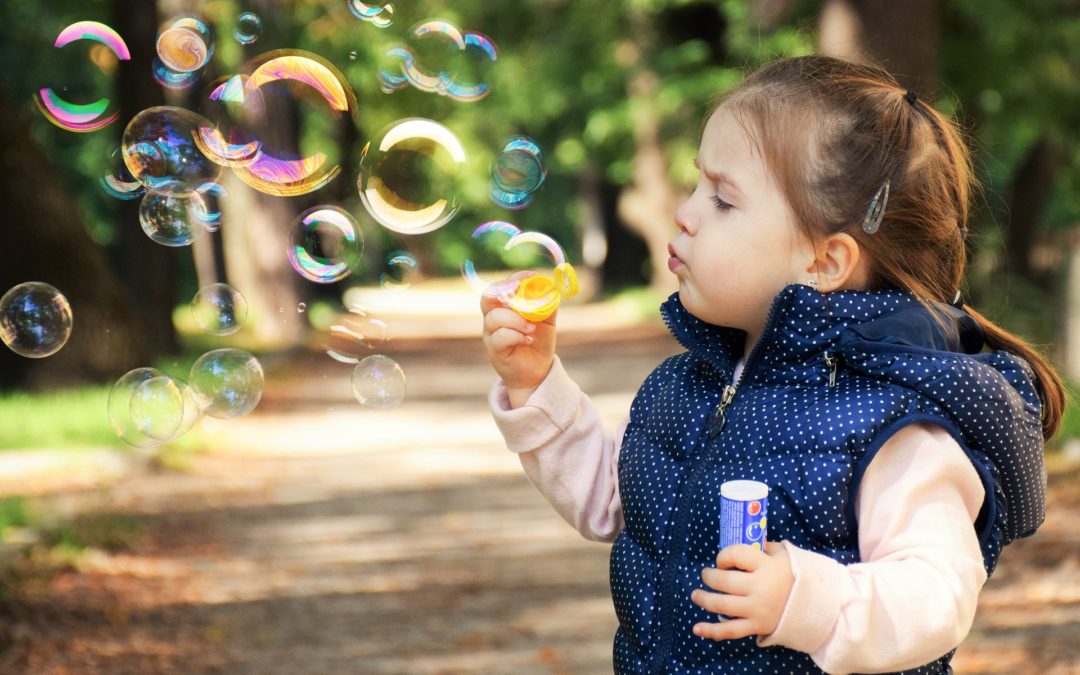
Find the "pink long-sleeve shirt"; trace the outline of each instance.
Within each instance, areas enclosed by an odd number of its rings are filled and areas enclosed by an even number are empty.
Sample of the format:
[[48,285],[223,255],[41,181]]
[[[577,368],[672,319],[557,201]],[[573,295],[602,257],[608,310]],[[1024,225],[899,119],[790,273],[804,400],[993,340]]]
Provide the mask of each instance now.
[[[977,472],[955,440],[939,426],[914,423],[893,435],[870,462],[855,497],[861,562],[845,566],[827,557],[786,543],[795,581],[776,631],[757,640],[760,646],[779,645],[808,653],[821,669],[829,673],[882,672],[913,668],[934,660],[959,644],[971,628],[980,589],[987,578],[974,526],[985,492]],[[588,539],[611,543],[624,526],[617,479],[618,454],[628,419],[612,435],[605,433],[597,410],[556,359],[548,375],[524,405],[514,410],[501,381],[492,388],[489,400],[494,418],[510,450],[518,454],[528,478],[566,521]]]

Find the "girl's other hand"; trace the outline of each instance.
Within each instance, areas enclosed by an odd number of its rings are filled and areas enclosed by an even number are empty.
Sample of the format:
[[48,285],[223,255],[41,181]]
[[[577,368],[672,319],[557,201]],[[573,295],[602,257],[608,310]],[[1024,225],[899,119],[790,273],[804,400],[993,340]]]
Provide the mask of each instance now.
[[692,628],[695,635],[716,640],[736,639],[752,635],[768,635],[775,631],[785,608],[794,580],[787,549],[782,543],[766,542],[766,551],[742,544],[725,547],[718,555],[716,568],[705,568],[702,572],[702,581],[718,593],[712,593],[698,589],[690,596],[694,603],[711,612],[733,617],[725,622],[706,622],[697,624]]
[[[490,362],[507,387],[511,405],[516,408],[523,404],[549,373],[554,359],[556,312],[542,322],[533,323],[516,313],[498,298],[485,295],[481,300],[481,310],[484,316],[483,331],[483,340]],[[509,278],[513,279],[529,276],[530,272],[519,272]]]

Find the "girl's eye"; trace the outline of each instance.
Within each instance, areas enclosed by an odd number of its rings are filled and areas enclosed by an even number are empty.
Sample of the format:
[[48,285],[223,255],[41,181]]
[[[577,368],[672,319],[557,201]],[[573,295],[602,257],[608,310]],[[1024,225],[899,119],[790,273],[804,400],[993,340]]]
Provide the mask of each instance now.
[[718,209],[726,211],[733,206],[722,199],[718,196],[714,195],[711,199]]

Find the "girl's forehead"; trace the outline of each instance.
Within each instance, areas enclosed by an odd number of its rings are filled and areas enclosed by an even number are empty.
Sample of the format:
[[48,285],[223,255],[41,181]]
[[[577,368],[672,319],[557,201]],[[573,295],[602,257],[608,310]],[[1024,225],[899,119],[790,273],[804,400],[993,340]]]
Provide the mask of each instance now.
[[757,177],[765,172],[765,165],[754,141],[748,132],[747,126],[734,114],[722,106],[712,114],[706,124],[699,150],[699,162],[708,166],[721,163],[724,171],[739,171],[748,173],[747,178]]

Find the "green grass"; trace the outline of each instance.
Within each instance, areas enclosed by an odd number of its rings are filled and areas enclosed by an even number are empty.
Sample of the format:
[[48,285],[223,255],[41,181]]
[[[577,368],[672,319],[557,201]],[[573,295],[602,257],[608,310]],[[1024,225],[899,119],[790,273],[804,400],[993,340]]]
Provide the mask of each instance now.
[[34,522],[34,517],[25,498],[20,496],[13,496],[0,499],[0,542],[5,541],[8,532],[13,528],[26,528]]
[[53,392],[35,393],[20,392],[0,394],[0,449],[49,447],[54,448],[100,446],[116,445],[118,441],[109,424],[106,409],[109,387],[88,387]]

